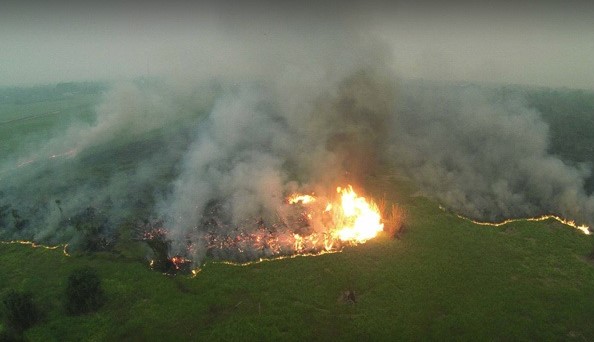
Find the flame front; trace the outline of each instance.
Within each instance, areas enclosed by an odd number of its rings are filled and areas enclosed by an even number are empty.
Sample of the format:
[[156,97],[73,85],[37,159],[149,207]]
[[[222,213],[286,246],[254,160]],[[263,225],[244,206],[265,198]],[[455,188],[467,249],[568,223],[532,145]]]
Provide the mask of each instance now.
[[[294,194],[287,197],[278,215],[278,221],[267,221],[261,218],[247,221],[230,229],[215,218],[206,222],[212,226],[210,231],[200,237],[201,242],[187,244],[186,249],[173,256],[169,255],[168,231],[163,226],[160,220],[139,225],[140,240],[150,241],[158,260],[151,260],[150,268],[156,268],[169,274],[184,272],[196,274],[200,268],[191,269],[193,261],[186,256],[196,255],[195,247],[202,245],[206,247],[206,253],[213,261],[238,265],[246,265],[262,261],[339,252],[343,246],[363,243],[375,237],[384,227],[378,206],[372,201],[360,196],[349,185],[345,188],[338,187],[334,197]],[[192,241],[189,235],[187,241]]]
[[380,212],[376,204],[370,201],[368,202],[364,197],[360,197],[355,193],[350,185],[345,189],[337,188],[337,192],[341,194],[341,204],[337,209],[333,206],[329,208],[334,208],[335,221],[337,225],[334,235],[344,242],[350,241],[351,242],[362,243],[376,236],[379,232],[383,230],[383,223],[381,223],[381,217]]
[[[217,261],[212,262],[240,266],[245,266],[260,262],[305,256],[311,256],[329,253],[339,252],[344,245],[353,245],[363,243],[377,236],[379,232],[383,230],[383,225],[379,208],[374,202],[356,194],[350,184],[345,188],[337,187],[339,198],[333,201],[327,201],[323,198],[319,198],[312,195],[293,194],[286,198],[288,205],[296,205],[303,209],[302,216],[308,220],[307,226],[314,230],[300,234],[295,232],[286,234],[281,233],[270,237],[266,244],[276,250],[271,256],[245,262]],[[250,239],[252,245],[260,245],[254,241],[262,241],[253,234]],[[291,253],[283,252],[284,246],[291,246]],[[224,240],[218,247],[229,246]]]
[[54,250],[60,248],[62,248],[63,254],[66,256],[70,256],[70,255],[67,250],[69,245],[67,244],[69,243],[54,246],[39,244],[33,241],[23,240],[12,240],[10,241],[0,241],[1,244],[16,244],[27,245],[33,248],[41,248],[50,250]]
[[[539,217],[535,217],[520,219],[507,219],[501,222],[485,222],[471,219],[466,217],[459,214],[454,214],[460,218],[466,220],[478,225],[487,226],[492,226],[497,227],[516,222],[525,221],[539,222],[542,221],[550,220],[550,219],[558,221],[560,223],[578,230],[587,235],[591,235],[590,227],[584,224],[578,224],[573,220],[568,220],[556,215],[544,215]],[[439,208],[445,211],[445,208],[440,205]]]
[[[336,190],[340,196],[338,200],[333,203],[329,201],[323,208],[322,215],[330,215],[331,220],[326,220],[325,229],[329,237],[326,237],[324,243],[327,250],[333,246],[335,240],[348,243],[363,243],[370,239],[375,237],[383,228],[380,211],[376,204],[368,200],[364,197],[358,196],[350,184],[345,188],[338,187]],[[293,194],[288,199],[288,203],[293,204],[300,203],[308,208],[306,215],[309,219],[320,214],[313,208],[307,206],[318,199],[309,195]],[[304,237],[295,234],[295,246],[302,246]],[[299,247],[295,249],[299,252]]]

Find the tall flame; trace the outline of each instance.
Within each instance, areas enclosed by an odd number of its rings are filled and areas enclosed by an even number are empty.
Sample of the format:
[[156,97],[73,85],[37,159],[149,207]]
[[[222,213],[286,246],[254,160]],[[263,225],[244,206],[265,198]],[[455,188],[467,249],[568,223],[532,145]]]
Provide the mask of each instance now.
[[334,208],[335,221],[337,225],[334,235],[338,237],[341,241],[349,241],[358,243],[362,243],[376,236],[379,232],[383,230],[383,224],[381,220],[380,212],[376,204],[359,196],[354,191],[350,185],[345,189],[337,188],[337,192],[341,194],[341,204],[338,208]]
[[[346,188],[337,187],[337,194],[334,198],[318,197],[314,195],[294,194],[287,197],[285,204],[294,207],[284,212],[289,214],[283,217],[279,216],[279,222],[267,226],[262,219],[253,222],[257,224],[257,230],[240,231],[237,235],[229,234],[218,234],[214,230],[203,237],[206,248],[212,255],[215,263],[222,263],[241,266],[265,261],[338,252],[343,246],[363,243],[374,237],[384,229],[379,208],[374,202],[358,195],[349,184]],[[191,269],[192,261],[182,255],[194,255],[194,244],[187,244],[187,252],[160,260],[161,268],[165,267],[167,275],[179,272],[191,272],[195,276],[201,268]],[[162,245],[167,246],[167,230],[157,222],[146,226],[141,239],[148,241],[162,241]],[[217,260],[222,255],[236,255],[239,261]],[[157,261],[151,261],[151,268],[155,267]]]
[[[338,200],[334,202],[328,202],[323,208],[323,213],[328,214],[332,217],[331,223],[326,227],[330,236],[325,239],[326,249],[331,248],[334,240],[338,240],[349,243],[362,243],[376,236],[383,228],[380,211],[376,204],[362,196],[358,196],[350,184],[345,188],[338,187],[336,190],[340,196]],[[310,195],[293,194],[287,198],[289,204],[295,204],[299,203],[305,206],[316,202],[317,198]],[[300,251],[297,247],[303,245],[304,237],[295,234],[295,250]],[[308,207],[310,209],[306,216],[310,219],[314,216],[318,215],[314,208]]]

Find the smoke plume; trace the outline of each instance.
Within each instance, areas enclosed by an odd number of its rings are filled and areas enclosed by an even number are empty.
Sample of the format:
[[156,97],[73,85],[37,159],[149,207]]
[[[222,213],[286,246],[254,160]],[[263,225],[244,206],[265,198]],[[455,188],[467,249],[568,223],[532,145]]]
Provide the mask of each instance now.
[[[125,222],[159,220],[168,231],[172,255],[189,254],[198,261],[207,253],[206,234],[233,236],[260,229],[263,225],[274,228],[277,234],[291,233],[291,213],[286,209],[285,196],[293,191],[314,192],[321,196],[346,183],[359,183],[380,163],[388,163],[410,177],[427,197],[434,198],[452,210],[476,219],[493,221],[552,213],[587,223],[593,223],[594,199],[584,192],[584,182],[590,174],[589,168],[571,166],[549,152],[549,128],[535,109],[528,107],[520,96],[500,96],[485,89],[400,80],[393,74],[390,50],[367,34],[331,27],[319,32],[314,29],[278,32],[263,40],[257,32],[222,34],[211,40],[230,43],[199,47],[213,55],[210,61],[199,59],[184,64],[185,68],[155,82],[118,85],[105,94],[91,121],[74,121],[48,137],[27,136],[28,141],[0,160],[0,238],[26,238],[44,242],[69,242],[95,249],[115,238],[115,232]],[[101,237],[88,242],[91,233]]]
[[[314,93],[307,84],[300,83],[302,76],[295,79],[283,74],[271,81],[251,82],[225,87],[222,95],[215,103],[208,117],[195,133],[195,139],[184,156],[179,176],[172,184],[172,190],[158,205],[159,217],[165,217],[174,241],[178,243],[174,250],[182,250],[188,240],[199,241],[207,231],[201,227],[201,220],[214,205],[221,209],[217,213],[222,222],[216,228],[227,234],[238,234],[255,229],[264,222],[270,225],[287,220],[283,211],[288,193],[298,190],[310,190],[322,195],[347,182],[355,182],[373,169],[386,141],[386,125],[394,104],[395,80],[385,75],[384,59],[369,50],[365,63],[358,64],[348,61],[355,68],[344,73],[334,74],[326,70],[327,78],[312,86],[317,89]],[[199,255],[205,249],[198,247]]]
[[547,214],[553,214],[590,224],[594,218],[594,198],[585,193],[584,184],[591,171],[586,166],[576,167],[564,163],[559,157],[549,153],[549,128],[535,109],[528,107],[522,97],[511,95],[500,97],[495,91],[473,86],[448,86],[423,83],[414,83],[402,88],[396,111],[390,146],[393,161],[413,179],[427,196],[435,198],[449,208],[472,218],[489,221],[501,221],[508,218],[521,218]]

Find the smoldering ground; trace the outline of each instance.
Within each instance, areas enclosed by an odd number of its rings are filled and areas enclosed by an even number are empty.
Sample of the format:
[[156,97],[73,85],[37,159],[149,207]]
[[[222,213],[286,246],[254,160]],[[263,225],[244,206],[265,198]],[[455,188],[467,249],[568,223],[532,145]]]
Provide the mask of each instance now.
[[[172,242],[170,254],[185,254],[190,243],[192,257],[199,261],[206,253],[205,237],[214,227],[203,223],[214,207],[220,223],[215,226],[218,234],[232,235],[259,229],[263,222],[270,227],[287,218],[285,195],[298,190],[322,195],[347,182],[356,183],[370,173],[378,162],[391,164],[418,184],[423,193],[459,213],[484,221],[552,213],[587,223],[593,222],[594,199],[583,191],[590,168],[572,166],[549,152],[549,128],[534,108],[530,108],[519,95],[499,95],[484,89],[399,80],[392,71],[390,49],[364,33],[333,29],[314,36],[297,32],[279,32],[267,41],[254,40],[253,31],[241,36],[219,36],[225,41],[238,43],[236,47],[223,47],[223,60],[190,64],[183,72],[150,84],[134,83],[116,87],[105,94],[93,123],[73,123],[48,140],[32,138],[1,160],[1,235],[2,239],[25,238],[49,243],[68,242],[88,247],[107,244],[124,221],[158,220],[163,223]],[[89,244],[89,230],[100,237]],[[275,225],[278,229],[291,230],[288,225]]]

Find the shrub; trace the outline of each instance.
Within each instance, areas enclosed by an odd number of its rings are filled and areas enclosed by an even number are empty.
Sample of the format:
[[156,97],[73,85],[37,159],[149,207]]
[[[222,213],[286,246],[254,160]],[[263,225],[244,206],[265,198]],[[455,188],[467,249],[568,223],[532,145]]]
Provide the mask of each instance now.
[[393,204],[391,207],[389,212],[385,213],[384,220],[384,229],[390,237],[399,239],[404,229],[404,223],[406,219],[406,213],[403,208],[397,205]]
[[70,314],[76,315],[94,311],[101,307],[105,299],[100,279],[95,270],[88,268],[74,270],[69,276],[66,289],[66,311]]
[[109,225],[108,218],[102,211],[92,207],[87,207],[86,209],[80,212],[67,221],[72,224],[76,231],[80,240],[77,247],[88,252],[110,250],[113,246],[115,240],[113,235],[111,234]]
[[40,312],[32,299],[32,294],[29,292],[21,292],[12,290],[4,296],[2,303],[3,303],[4,315],[6,326],[11,330],[17,333],[20,333],[32,326],[40,320]]

